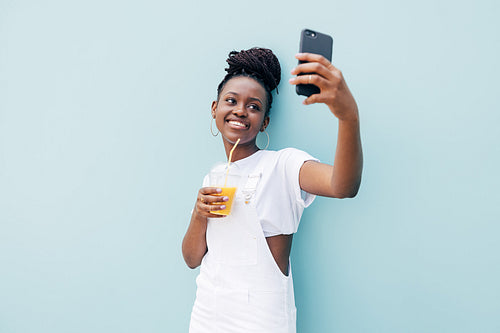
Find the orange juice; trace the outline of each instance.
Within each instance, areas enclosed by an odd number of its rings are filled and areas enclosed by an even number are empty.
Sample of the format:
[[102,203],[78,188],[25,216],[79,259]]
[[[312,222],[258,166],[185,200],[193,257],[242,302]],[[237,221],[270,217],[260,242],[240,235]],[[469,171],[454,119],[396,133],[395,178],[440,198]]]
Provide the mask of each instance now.
[[226,208],[222,210],[211,211],[211,213],[218,215],[222,215],[226,216],[230,214],[231,209],[233,201],[237,187],[219,187],[223,191],[219,194],[216,195],[219,196],[226,196],[230,199],[229,200],[225,202],[215,203],[215,205],[220,205],[225,204]]

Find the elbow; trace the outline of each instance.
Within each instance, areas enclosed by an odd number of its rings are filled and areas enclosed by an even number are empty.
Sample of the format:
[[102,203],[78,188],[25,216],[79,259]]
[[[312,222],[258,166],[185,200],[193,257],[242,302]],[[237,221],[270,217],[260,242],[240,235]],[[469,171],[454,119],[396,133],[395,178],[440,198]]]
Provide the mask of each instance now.
[[353,198],[357,196],[359,189],[359,185],[357,186],[348,193],[345,198]]
[[327,196],[340,199],[352,198],[356,197],[360,188],[361,182],[361,176],[360,176],[350,180],[343,182],[336,182],[333,178]]
[[186,264],[190,269],[194,269],[200,266],[201,262],[200,260],[196,260],[195,258],[187,257],[189,256],[184,256],[184,260]]
[[187,265],[190,269],[194,269],[200,266],[200,264],[194,263],[190,263],[186,262]]
[[358,193],[360,185],[358,183],[355,187],[348,189],[347,189],[344,191],[336,193],[333,197],[339,199],[347,199],[356,197]]
[[200,248],[192,245],[192,243],[188,238],[184,238],[181,249],[183,258],[186,264],[189,268],[194,269],[201,265],[201,262],[207,250],[206,245],[204,251]]
[[345,194],[338,194],[334,196],[334,198],[341,199],[348,199],[353,198],[358,194],[356,193],[347,193]]
[[194,269],[200,266],[204,255],[204,253],[200,253],[188,247],[183,246],[182,250],[182,254],[185,262],[187,266],[191,269]]

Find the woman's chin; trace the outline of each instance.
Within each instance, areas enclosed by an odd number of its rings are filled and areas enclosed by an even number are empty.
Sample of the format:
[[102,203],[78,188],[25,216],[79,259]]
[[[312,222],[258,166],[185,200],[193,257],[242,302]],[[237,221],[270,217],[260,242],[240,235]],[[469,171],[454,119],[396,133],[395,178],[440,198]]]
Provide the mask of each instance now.
[[244,146],[251,145],[252,142],[254,142],[256,141],[251,139],[246,136],[239,135],[232,133],[224,136],[223,137],[225,142],[229,143],[234,145],[238,140],[239,138],[238,146]]

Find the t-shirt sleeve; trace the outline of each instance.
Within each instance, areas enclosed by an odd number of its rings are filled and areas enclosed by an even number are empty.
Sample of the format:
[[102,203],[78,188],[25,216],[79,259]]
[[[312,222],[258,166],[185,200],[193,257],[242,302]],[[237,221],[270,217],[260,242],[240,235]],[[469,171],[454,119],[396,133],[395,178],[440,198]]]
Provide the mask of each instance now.
[[293,148],[288,148],[284,150],[286,164],[285,169],[286,180],[291,191],[293,196],[291,199],[296,201],[296,203],[300,205],[304,208],[309,206],[314,200],[316,196],[301,189],[299,182],[299,176],[300,170],[304,163],[305,162],[310,160],[315,161],[319,161],[318,159],[313,157],[309,154],[303,151]]

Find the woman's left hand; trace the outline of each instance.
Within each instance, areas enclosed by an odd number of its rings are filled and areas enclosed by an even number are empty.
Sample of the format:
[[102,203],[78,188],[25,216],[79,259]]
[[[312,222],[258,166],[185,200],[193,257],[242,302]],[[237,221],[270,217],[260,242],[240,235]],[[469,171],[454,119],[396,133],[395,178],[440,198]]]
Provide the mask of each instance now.
[[[325,103],[339,120],[358,120],[358,110],[357,105],[348,87],[340,70],[335,67],[334,65],[321,55],[309,53],[300,53],[296,55],[297,60],[306,61],[306,63],[300,64],[291,71],[292,75],[298,75],[288,81],[293,85],[302,84],[314,84],[320,89],[320,93],[311,95],[302,102],[306,105],[317,103]],[[301,73],[313,73],[309,74],[299,75]]]

